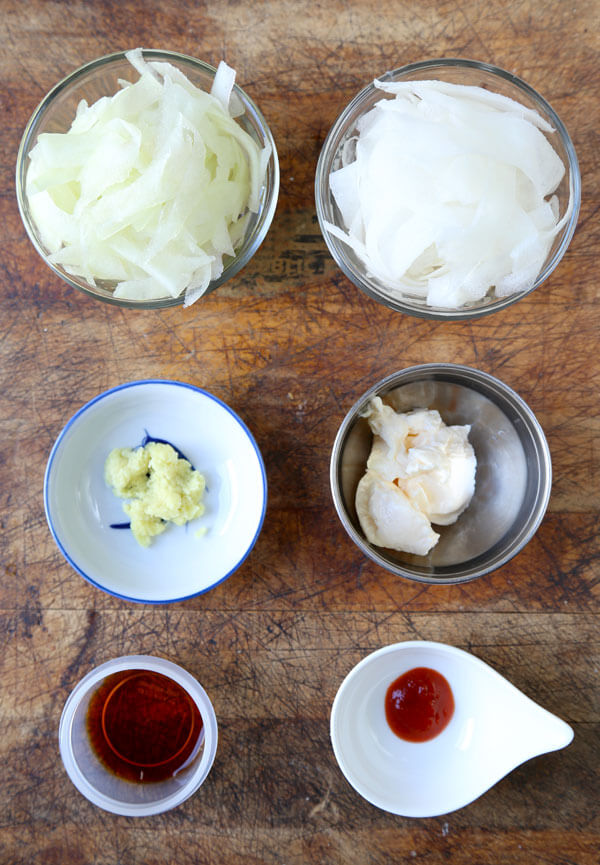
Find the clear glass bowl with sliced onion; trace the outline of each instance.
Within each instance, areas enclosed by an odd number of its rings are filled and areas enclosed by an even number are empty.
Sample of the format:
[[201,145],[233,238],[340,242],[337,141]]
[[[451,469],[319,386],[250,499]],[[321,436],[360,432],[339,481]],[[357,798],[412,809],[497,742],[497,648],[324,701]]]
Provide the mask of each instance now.
[[325,138],[316,169],[315,198],[320,227],[332,257],[350,280],[371,297],[396,310],[422,317],[444,320],[475,318],[504,308],[540,286],[557,266],[572,238],[579,212],[581,183],[576,153],[566,128],[550,105],[530,86],[509,72],[478,61],[447,58],[411,64],[386,73],[363,89],[345,108]]
[[79,68],[54,87],[35,110],[23,134],[17,160],[16,179],[17,198],[22,220],[32,243],[51,269],[69,284],[91,296],[116,305],[137,308],[158,308],[193,303],[237,274],[255,254],[272,223],[279,191],[279,166],[274,138],[258,106],[235,82],[235,71],[222,62],[217,69],[200,60],[170,51],[138,49],[106,55]]

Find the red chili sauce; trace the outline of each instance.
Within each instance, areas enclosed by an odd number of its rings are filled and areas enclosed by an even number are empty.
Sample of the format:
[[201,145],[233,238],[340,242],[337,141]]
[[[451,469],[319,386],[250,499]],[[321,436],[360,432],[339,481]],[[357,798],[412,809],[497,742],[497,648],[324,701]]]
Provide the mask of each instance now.
[[447,680],[437,671],[423,666],[408,671],[398,678],[388,687],[385,700],[386,719],[392,731],[402,739],[412,742],[424,742],[433,739],[443,731],[453,716],[454,710],[454,698]]
[[186,764],[195,753],[203,727],[201,715],[194,701],[180,685],[168,677],[149,670],[126,670],[107,676],[91,698],[86,715],[86,726],[92,748],[104,766],[120,778],[141,783],[161,781],[173,776]]

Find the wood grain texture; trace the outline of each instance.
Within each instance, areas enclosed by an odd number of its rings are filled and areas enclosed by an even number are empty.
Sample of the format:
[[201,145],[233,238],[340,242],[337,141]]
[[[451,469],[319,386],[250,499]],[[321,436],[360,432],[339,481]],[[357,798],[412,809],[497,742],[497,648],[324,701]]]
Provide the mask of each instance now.
[[[599,299],[598,0],[466,0],[460,4],[423,0],[175,2],[0,0],[2,136],[0,140],[1,299],[0,384],[0,642],[2,790],[0,865],[42,862],[46,865],[379,865],[395,863],[474,865],[592,865],[600,860],[598,813],[600,540]],[[359,293],[335,266],[320,235],[313,200],[314,170],[325,134],[347,101],[377,74],[405,63],[438,56],[465,56],[497,64],[525,78],[549,100],[567,125],[578,152],[583,181],[582,210],[576,234],[562,262],[544,286],[516,305],[473,323],[426,322],[392,312]],[[136,313],[93,302],[61,284],[38,258],[21,225],[14,194],[14,165],[20,137],[32,110],[55,82],[86,60],[135,45],[177,50],[216,63],[223,57],[238,70],[238,81],[259,104],[275,135],[281,164],[281,192],[275,220],[263,246],[239,276],[192,308]],[[263,531],[250,557],[228,581],[204,596],[166,607],[126,604],[87,585],[61,558],[47,529],[42,502],[43,473],[50,448],[64,423],[86,400],[121,382],[151,376],[180,379],[204,387],[231,405],[251,427],[266,461],[270,499]],[[361,556],[345,534],[332,507],[328,478],[329,453],[337,429],[348,408],[376,380],[404,366],[431,361],[463,362],[499,376],[530,404],[546,432],[553,458],[553,490],[548,512],[534,539],[516,558],[488,577],[462,586],[426,587],[397,579]],[[470,806],[445,817],[415,821],[390,816],[368,805],[346,783],[335,762],[327,734],[331,702],[343,677],[366,652],[401,639],[435,639],[469,649],[576,729],[570,748],[526,762]],[[63,703],[80,676],[109,657],[136,652],[157,654],[182,664],[204,684],[216,707],[220,740],[215,767],[200,792],[173,812],[142,820],[119,818],[95,809],[70,785],[59,759],[56,734]]]

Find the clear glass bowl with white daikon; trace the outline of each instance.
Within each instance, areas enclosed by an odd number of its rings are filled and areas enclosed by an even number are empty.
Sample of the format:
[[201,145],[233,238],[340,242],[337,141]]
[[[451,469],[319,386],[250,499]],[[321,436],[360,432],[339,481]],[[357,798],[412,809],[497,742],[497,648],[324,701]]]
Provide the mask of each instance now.
[[217,69],[199,60],[169,51],[137,49],[104,56],[81,67],[55,86],[36,109],[25,130],[19,149],[16,178],[17,198],[23,222],[32,243],[51,269],[70,285],[109,303],[138,308],[155,308],[192,303],[238,273],[257,251],[273,220],[279,189],[279,167],[274,139],[262,114],[250,97],[235,82],[235,71],[222,61]]
[[576,154],[567,130],[551,106],[532,87],[510,73],[481,62],[457,59],[441,59],[416,63],[388,72],[363,89],[341,113],[325,140],[317,166],[315,192],[318,220],[330,253],[349,279],[368,295],[394,309],[418,316],[445,320],[472,318],[502,309],[537,288],[557,266],[572,238],[579,211],[581,184]]

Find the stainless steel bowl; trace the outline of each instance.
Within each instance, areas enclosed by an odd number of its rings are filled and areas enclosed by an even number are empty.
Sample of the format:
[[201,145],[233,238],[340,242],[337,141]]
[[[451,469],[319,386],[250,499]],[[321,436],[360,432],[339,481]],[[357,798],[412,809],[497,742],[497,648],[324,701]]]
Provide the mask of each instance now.
[[[466,582],[495,570],[516,555],[534,535],[546,511],[551,489],[551,457],[543,431],[529,407],[510,387],[491,375],[466,366],[440,363],[411,367],[392,374],[370,388],[348,412],[336,436],[330,462],[330,482],[335,507],[346,531],[361,551],[379,565],[400,576],[421,582],[440,584]],[[359,523],[354,502],[357,485],[365,470],[373,436],[368,424],[361,414],[374,396],[379,396],[397,411],[404,412],[419,408],[437,409],[446,424],[471,424],[469,439],[475,451],[477,462],[475,494],[468,508],[453,525],[435,527],[441,539],[426,557],[376,547],[367,541]]]

